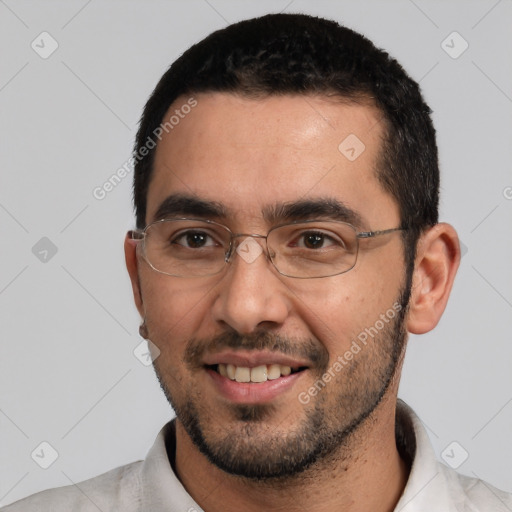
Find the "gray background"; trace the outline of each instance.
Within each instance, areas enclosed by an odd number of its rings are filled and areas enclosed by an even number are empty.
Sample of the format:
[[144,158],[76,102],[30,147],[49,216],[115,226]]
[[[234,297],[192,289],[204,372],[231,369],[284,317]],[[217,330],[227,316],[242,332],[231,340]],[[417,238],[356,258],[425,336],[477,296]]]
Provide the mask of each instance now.
[[[0,211],[1,247],[0,288],[1,341],[0,368],[0,504],[5,504],[42,489],[76,482],[145,456],[159,429],[173,414],[157,384],[152,368],[143,365],[132,352],[139,345],[138,318],[124,265],[122,243],[125,230],[133,227],[130,174],[102,200],[95,199],[92,192],[128,160],[142,106],[162,73],[189,45],[229,22],[270,12],[307,12],[330,17],[362,32],[395,56],[421,85],[433,111],[439,139],[442,174],[442,218],[456,226],[466,250],[448,309],[434,333],[411,338],[400,393],[423,418],[439,458],[448,445],[449,462],[457,465],[469,454],[458,469],[512,492],[512,187],[512,0],[430,1],[426,0],[307,2],[297,0],[242,2],[214,0],[176,1],[29,1],[0,0],[0,174]],[[44,60],[31,46],[32,41],[40,53],[52,48],[44,30],[60,45],[53,54]],[[39,444],[46,440],[60,455],[46,471],[38,465],[50,461],[51,450]],[[456,30],[470,47],[455,59],[465,42],[451,33]]]

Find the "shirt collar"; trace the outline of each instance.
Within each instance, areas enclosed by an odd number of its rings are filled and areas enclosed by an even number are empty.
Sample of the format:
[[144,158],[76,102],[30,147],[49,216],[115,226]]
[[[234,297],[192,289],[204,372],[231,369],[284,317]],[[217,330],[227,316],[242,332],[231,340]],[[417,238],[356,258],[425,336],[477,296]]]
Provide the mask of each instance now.
[[416,414],[404,401],[398,399],[396,417],[396,432],[397,446],[401,456],[412,463],[409,477],[401,497],[395,508],[395,512],[418,512],[428,510],[443,510],[443,512],[457,512],[458,510],[453,503],[448,485],[444,468],[438,461],[432,447],[425,428]]
[[[410,473],[406,486],[394,512],[423,512],[427,510],[443,510],[443,512],[458,512],[462,509],[457,507],[450,495],[447,475],[442,466],[437,460],[426,431],[420,420],[409,406],[398,399],[396,419],[396,436],[398,451],[411,467]],[[202,512],[202,510],[183,487],[173,470],[170,460],[174,461],[176,432],[174,419],[163,427],[145,460],[140,474],[141,500],[144,510],[176,512]]]
[[202,512],[202,510],[187,492],[172,469],[170,459],[175,460],[176,433],[175,418],[162,428],[143,463],[141,474],[141,512],[149,510],[153,512]]

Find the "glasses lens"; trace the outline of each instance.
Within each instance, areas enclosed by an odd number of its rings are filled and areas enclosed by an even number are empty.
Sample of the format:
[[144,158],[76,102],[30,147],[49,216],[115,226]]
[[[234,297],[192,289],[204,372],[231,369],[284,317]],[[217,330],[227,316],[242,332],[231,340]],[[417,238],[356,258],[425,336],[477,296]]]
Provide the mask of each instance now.
[[267,241],[272,261],[279,272],[289,277],[306,278],[328,277],[346,272],[354,266],[357,258],[358,242],[355,228],[349,224],[330,221],[315,221],[313,222],[296,223],[278,227],[270,232]]
[[221,271],[225,264],[225,257],[230,241],[230,232],[222,226],[209,222],[194,220],[165,220],[155,222],[146,228],[144,243],[145,256],[147,260],[154,269],[163,273],[180,277],[196,277],[216,274]]

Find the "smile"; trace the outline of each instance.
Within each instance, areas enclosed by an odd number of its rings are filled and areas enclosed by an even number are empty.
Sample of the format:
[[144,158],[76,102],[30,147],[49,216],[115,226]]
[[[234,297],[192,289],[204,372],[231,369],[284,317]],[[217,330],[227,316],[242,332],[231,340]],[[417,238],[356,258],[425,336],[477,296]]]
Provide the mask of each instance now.
[[305,367],[292,368],[290,366],[278,364],[264,364],[253,367],[241,366],[237,366],[233,364],[221,364],[208,366],[208,368],[229,379],[241,383],[261,383],[270,380],[275,380],[306,369]]
[[202,360],[204,370],[209,377],[215,391],[225,399],[232,403],[241,403],[248,404],[267,403],[292,390],[301,379],[305,378],[310,368],[308,360],[266,350],[255,350],[251,351],[227,349],[217,353],[208,353]]

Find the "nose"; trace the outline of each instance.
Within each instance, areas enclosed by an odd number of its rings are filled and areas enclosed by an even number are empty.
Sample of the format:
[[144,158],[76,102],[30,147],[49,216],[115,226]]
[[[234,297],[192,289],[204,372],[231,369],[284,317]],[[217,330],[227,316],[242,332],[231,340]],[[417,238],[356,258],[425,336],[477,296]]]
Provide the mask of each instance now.
[[212,310],[215,321],[229,326],[241,334],[249,334],[263,328],[274,328],[284,323],[290,311],[290,300],[287,287],[268,259],[263,248],[264,244],[263,240],[248,236],[239,242],[231,257],[231,262],[216,289],[216,295]]

